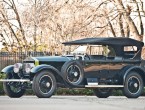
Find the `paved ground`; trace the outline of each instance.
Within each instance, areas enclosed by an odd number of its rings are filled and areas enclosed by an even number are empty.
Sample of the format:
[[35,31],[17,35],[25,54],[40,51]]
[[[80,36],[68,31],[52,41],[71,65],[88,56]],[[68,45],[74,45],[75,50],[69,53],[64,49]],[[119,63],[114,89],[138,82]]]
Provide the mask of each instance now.
[[0,110],[145,110],[145,97],[141,97],[137,99],[128,99],[125,97],[116,97],[112,96],[108,98],[104,99],[100,99],[95,97],[96,96],[54,96],[48,99],[40,99],[35,96],[22,96],[24,97],[13,99],[15,98],[10,98],[6,96],[0,96]]

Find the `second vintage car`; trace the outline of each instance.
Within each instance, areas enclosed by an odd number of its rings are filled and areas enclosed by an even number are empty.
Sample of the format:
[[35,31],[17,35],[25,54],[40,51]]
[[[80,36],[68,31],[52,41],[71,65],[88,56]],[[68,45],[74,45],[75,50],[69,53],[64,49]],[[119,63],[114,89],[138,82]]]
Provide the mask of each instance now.
[[108,98],[111,94],[112,90],[117,89],[122,90],[125,96],[129,98],[136,98],[140,96],[143,92],[144,87],[145,83],[145,61],[141,57],[141,53],[144,43],[130,38],[125,38],[119,37],[115,38],[109,37],[111,38],[87,38],[68,42],[62,43],[65,45],[78,46],[74,51],[67,55],[57,56],[30,57],[26,58],[22,63],[17,63],[13,65],[10,65],[4,68],[1,72],[1,74],[5,74],[6,79],[1,79],[5,93],[10,97],[20,97],[24,94],[26,89],[32,88],[37,97],[42,98],[49,98],[54,94],[58,87],[69,88],[88,88],[92,89],[97,97],[102,98]]

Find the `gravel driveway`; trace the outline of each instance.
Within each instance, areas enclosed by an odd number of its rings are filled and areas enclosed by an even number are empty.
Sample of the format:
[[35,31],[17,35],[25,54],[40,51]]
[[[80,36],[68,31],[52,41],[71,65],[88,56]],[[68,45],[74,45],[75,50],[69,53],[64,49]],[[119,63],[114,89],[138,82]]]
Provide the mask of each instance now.
[[137,99],[129,99],[125,97],[121,97],[117,96],[118,97],[112,96],[108,98],[100,99],[94,96],[54,96],[50,98],[46,99],[40,99],[35,96],[24,96],[20,98],[10,98],[6,96],[0,96],[0,110],[145,110],[145,97],[141,97]]

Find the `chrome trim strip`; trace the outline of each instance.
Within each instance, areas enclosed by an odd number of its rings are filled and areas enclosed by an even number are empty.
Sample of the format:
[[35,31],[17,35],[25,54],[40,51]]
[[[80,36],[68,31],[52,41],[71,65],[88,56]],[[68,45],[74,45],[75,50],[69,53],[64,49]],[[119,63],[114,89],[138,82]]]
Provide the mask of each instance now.
[[124,85],[85,85],[85,87],[90,88],[117,88],[124,87]]
[[30,82],[30,80],[28,79],[0,79],[0,82]]

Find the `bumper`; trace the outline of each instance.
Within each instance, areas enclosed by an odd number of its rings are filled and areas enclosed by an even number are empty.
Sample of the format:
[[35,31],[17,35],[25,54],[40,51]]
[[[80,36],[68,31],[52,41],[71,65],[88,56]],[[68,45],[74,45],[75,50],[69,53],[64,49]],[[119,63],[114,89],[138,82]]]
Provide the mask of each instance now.
[[0,82],[32,82],[28,79],[0,79]]

